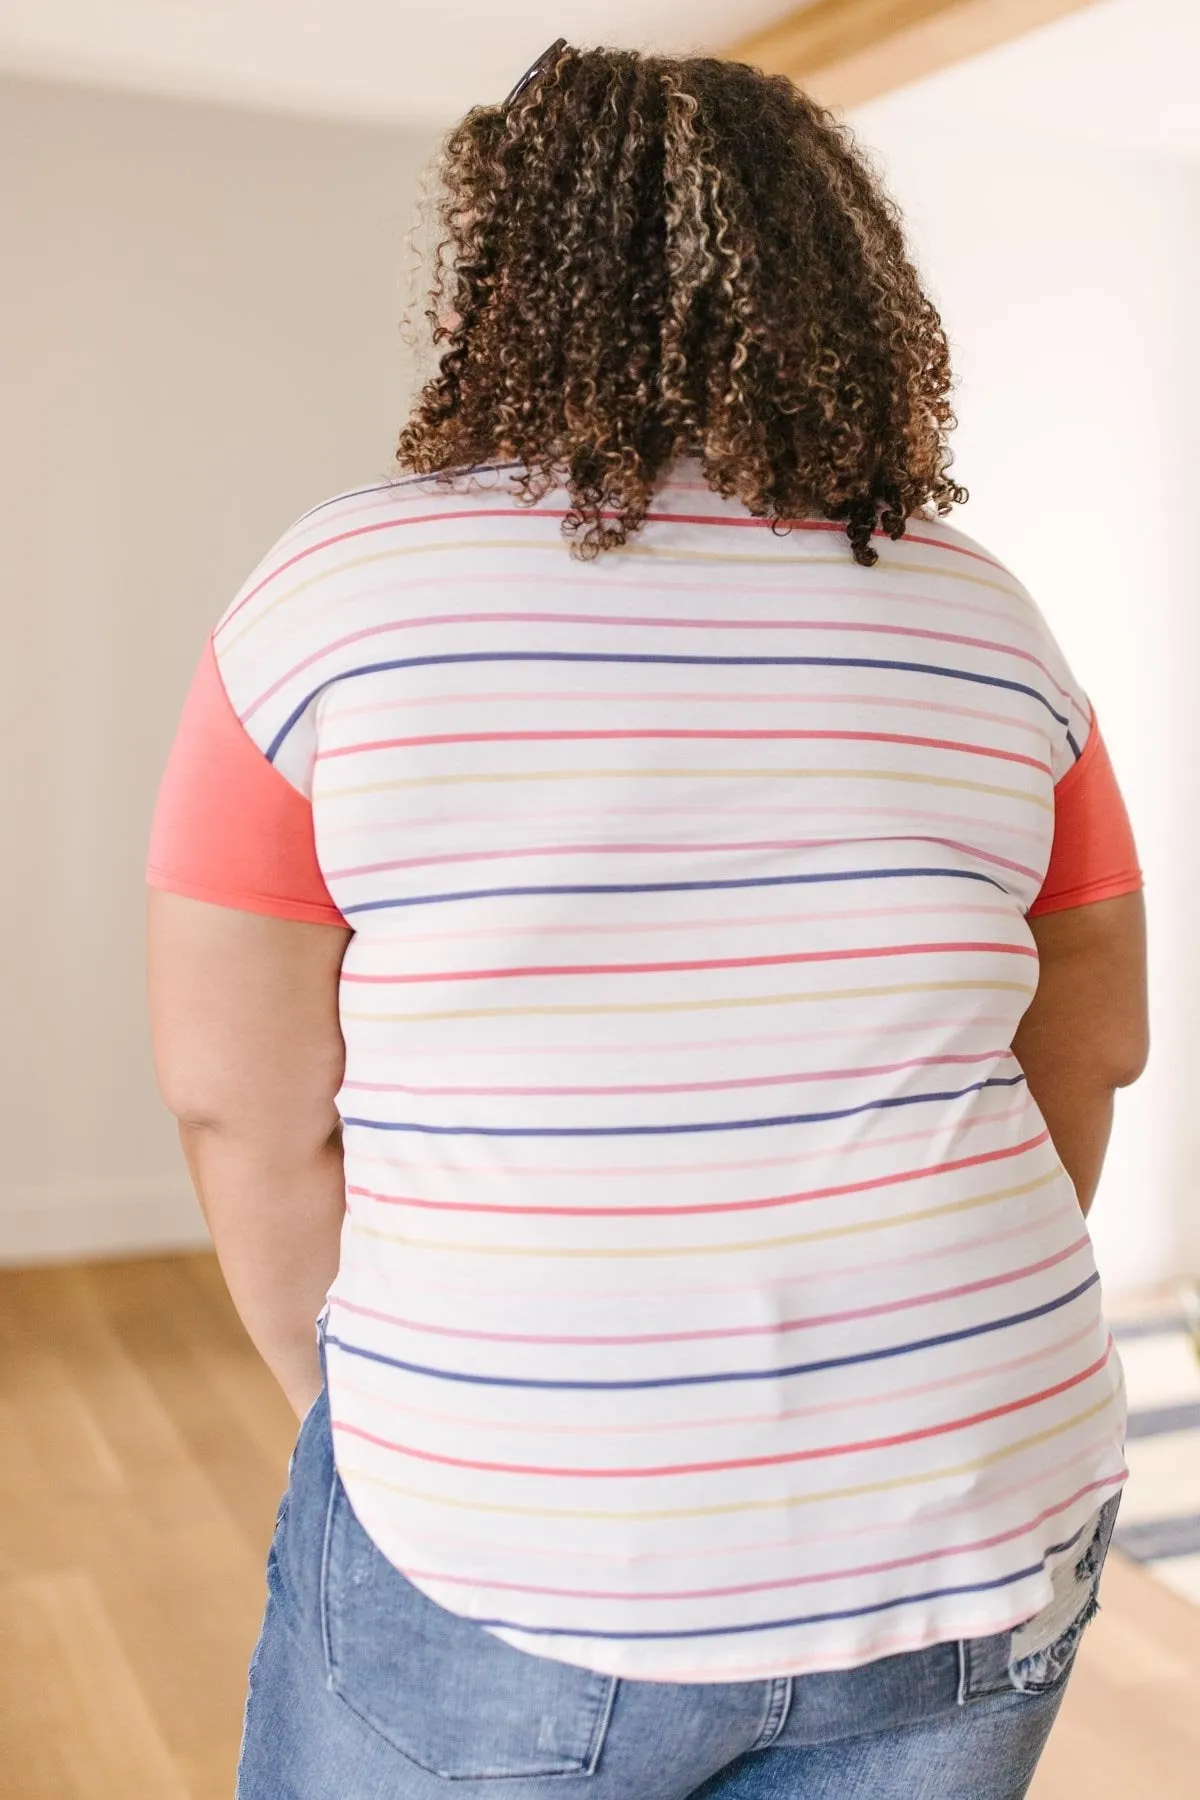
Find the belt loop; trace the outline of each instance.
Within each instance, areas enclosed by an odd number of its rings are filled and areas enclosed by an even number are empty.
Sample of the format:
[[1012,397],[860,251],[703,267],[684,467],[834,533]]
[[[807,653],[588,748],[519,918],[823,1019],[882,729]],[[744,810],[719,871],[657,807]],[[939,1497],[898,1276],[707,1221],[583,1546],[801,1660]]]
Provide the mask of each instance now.
[[773,1744],[782,1731],[790,1710],[793,1693],[793,1677],[774,1678],[768,1682],[768,1703],[763,1726],[758,1738],[751,1748],[755,1750],[763,1749]]

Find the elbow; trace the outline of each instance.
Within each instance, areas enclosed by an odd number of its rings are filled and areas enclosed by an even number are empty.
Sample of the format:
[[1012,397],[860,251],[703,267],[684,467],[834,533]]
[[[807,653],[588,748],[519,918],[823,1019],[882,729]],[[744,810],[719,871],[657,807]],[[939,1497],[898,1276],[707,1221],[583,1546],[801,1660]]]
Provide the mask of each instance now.
[[1150,1037],[1148,1023],[1143,1019],[1135,1030],[1124,1034],[1119,1042],[1111,1046],[1109,1062],[1109,1081],[1113,1089],[1127,1088],[1139,1080],[1147,1067],[1150,1051]]
[[236,1087],[221,1078],[220,1070],[208,1066],[193,1055],[168,1054],[156,1044],[155,1068],[158,1090],[166,1108],[181,1129],[190,1132],[218,1130],[236,1116]]
[[291,1157],[320,1154],[341,1129],[333,1090],[296,1083],[256,1082],[248,1077],[242,1081],[206,1080],[193,1069],[163,1070],[158,1071],[160,1093],[185,1142],[215,1141],[254,1149],[256,1154]]

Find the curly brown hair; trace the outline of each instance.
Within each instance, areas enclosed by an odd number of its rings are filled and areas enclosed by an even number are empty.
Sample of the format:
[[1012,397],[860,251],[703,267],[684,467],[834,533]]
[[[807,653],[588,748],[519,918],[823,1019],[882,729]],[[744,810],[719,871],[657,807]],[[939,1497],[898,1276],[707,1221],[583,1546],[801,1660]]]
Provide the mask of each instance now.
[[563,47],[510,106],[476,107],[450,132],[441,154],[438,246],[428,316],[442,355],[399,440],[398,461],[416,473],[454,473],[499,459],[520,463],[519,491],[531,503],[558,484],[571,496],[564,532],[585,559],[623,543],[642,525],[660,475],[678,454],[699,456],[710,487],[780,526],[807,516],[843,521],[857,562],[874,564],[873,532],[900,539],[911,515],[928,506],[944,514],[967,493],[948,477],[951,369],[943,326],[907,253],[898,212],[843,126],[787,80],[736,62]]

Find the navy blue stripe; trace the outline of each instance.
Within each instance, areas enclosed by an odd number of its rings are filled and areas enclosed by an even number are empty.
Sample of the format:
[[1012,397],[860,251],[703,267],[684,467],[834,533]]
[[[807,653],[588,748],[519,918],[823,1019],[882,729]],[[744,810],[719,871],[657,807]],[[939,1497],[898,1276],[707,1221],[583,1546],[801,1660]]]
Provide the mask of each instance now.
[[1139,1562],[1195,1555],[1200,1555],[1200,1512],[1194,1514],[1147,1521],[1118,1528],[1113,1537],[1114,1547]]
[[958,1090],[887,1097],[840,1109],[733,1120],[670,1124],[592,1127],[495,1127],[468,1125],[438,1125],[408,1121],[398,1122],[343,1115],[343,1125],[376,1130],[446,1136],[468,1135],[497,1138],[598,1138],[688,1134],[759,1129],[839,1120],[877,1110],[892,1109],[920,1103],[947,1102],[994,1087],[1010,1088],[1025,1082],[1023,1072],[1011,1077],[990,1077]]
[[385,909],[479,899],[531,896],[713,891],[794,885],[923,877],[967,880],[984,883],[1007,895],[1008,891],[1002,882],[984,873],[966,870],[918,867],[715,880],[604,884],[519,885],[373,900],[340,908],[344,916]]
[[293,710],[266,750],[267,759],[273,760],[292,729],[313,701],[338,682],[398,669],[501,662],[628,665],[869,668],[926,674],[1011,691],[1027,696],[1043,706],[1065,728],[1070,722],[1037,689],[1015,680],[949,667],[889,659],[822,656],[790,656],[758,657],[725,655],[713,656],[627,653],[483,651],[441,654],[386,660],[345,670],[314,687]]
[[441,1369],[389,1356],[328,1334],[325,1341],[352,1355],[429,1378],[492,1387],[582,1391],[628,1391],[782,1379],[895,1358],[1017,1326],[1045,1316],[1067,1306],[1097,1284],[1099,1277],[1095,1272],[1077,1286],[1050,1302],[1000,1319],[888,1347],[775,1368],[640,1379],[590,1381],[510,1377]]
[[1200,1431],[1200,1403],[1180,1404],[1153,1409],[1144,1409],[1131,1412],[1128,1418],[1126,1435],[1128,1439],[1141,1439],[1183,1431]]
[[[405,489],[424,482],[433,482],[437,480],[437,472],[399,477],[382,477],[380,481],[365,487],[336,495],[312,507],[297,519],[292,529],[296,529],[322,511],[350,499],[373,493]],[[480,465],[454,473],[465,477],[482,473],[497,472],[520,468],[519,462],[493,465]]]
[[[695,1629],[612,1631],[585,1630],[579,1627],[530,1625],[502,1618],[472,1618],[472,1623],[485,1628],[507,1630],[548,1637],[568,1637],[588,1640],[649,1641],[695,1639],[766,1632],[815,1625],[866,1616],[947,1597],[993,1591],[1042,1573],[1045,1561],[1041,1557],[1034,1563],[1007,1575],[976,1583],[927,1590],[859,1606],[770,1620]],[[1063,1553],[1078,1543],[1083,1534],[1085,1526],[1066,1540],[1049,1547],[1043,1555],[1048,1557]]]
[[299,517],[291,528],[295,530],[321,512],[344,501],[374,493],[386,491],[393,485],[408,485],[404,483],[393,483],[388,477],[382,477],[379,481],[359,489],[346,491],[333,496],[315,505]]
[[1078,761],[1082,754],[1080,746],[1069,728],[1066,733],[1066,740],[1073,753],[1075,760]]

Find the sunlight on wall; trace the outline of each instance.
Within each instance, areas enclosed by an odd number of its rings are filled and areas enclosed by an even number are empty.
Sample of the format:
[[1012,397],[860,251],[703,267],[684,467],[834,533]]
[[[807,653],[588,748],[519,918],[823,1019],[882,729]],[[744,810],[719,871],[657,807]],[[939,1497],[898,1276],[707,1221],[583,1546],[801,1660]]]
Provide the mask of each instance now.
[[973,493],[956,522],[1006,560],[1036,596],[1097,708],[1133,815],[1148,885],[1155,1043],[1150,1070],[1137,1089],[1121,1097],[1112,1149],[1093,1220],[1101,1268],[1111,1289],[1158,1281],[1200,1264],[1200,1238],[1193,1195],[1194,1127],[1189,1087],[1200,1074],[1196,954],[1190,947],[1188,905],[1195,855],[1190,842],[1199,778],[1191,735],[1190,700],[1197,645],[1197,573],[1185,527],[1196,448],[1192,419],[1197,385],[1186,321],[1196,276],[1200,172],[1169,159],[1039,140],[944,112],[916,88],[862,110],[855,121],[907,215],[916,252],[946,318],[961,379],[956,469]]

